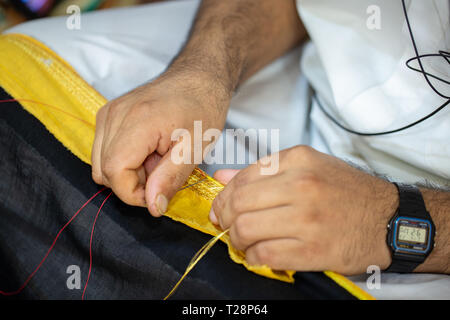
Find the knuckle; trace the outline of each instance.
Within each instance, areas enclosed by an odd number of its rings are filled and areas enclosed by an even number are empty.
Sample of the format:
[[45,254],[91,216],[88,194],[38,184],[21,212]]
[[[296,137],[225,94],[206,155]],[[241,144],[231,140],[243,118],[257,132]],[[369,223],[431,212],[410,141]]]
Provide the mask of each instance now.
[[[154,116],[154,112],[152,115],[152,103],[150,102],[145,101],[137,103],[133,106],[132,111],[131,113],[140,116],[138,117],[147,116]],[[153,112],[155,111],[154,109]]]
[[91,176],[92,174],[92,179],[93,179],[95,183],[100,184],[102,184],[102,177],[101,173],[96,170],[97,169],[92,169]]
[[216,214],[220,214],[222,211],[225,205],[223,191],[221,192],[219,192],[217,196],[215,198],[212,205],[213,209]]
[[329,249],[330,245],[324,245],[323,241],[318,240],[314,241],[310,241],[306,247],[305,255],[312,265],[315,270],[322,269],[328,269],[327,263],[329,259],[333,254]]
[[316,226],[321,225],[324,221],[324,217],[318,211],[314,210],[308,210],[302,214],[301,218],[301,222],[303,225],[307,225],[309,229],[316,229]]
[[315,151],[313,148],[307,145],[300,145],[294,148],[294,149],[298,155],[298,156],[305,157],[309,157],[313,155]]
[[105,113],[108,112],[110,114],[114,115],[121,107],[121,103],[117,101],[113,100],[104,107],[101,109],[105,109]]
[[103,162],[102,160],[102,175],[108,179],[110,179],[114,176],[117,171],[117,168],[115,164],[111,159],[112,158],[107,157]]
[[244,170],[240,172],[234,177],[233,176],[233,181],[235,185],[240,186],[246,185],[249,181],[249,177],[246,171]]
[[286,155],[289,160],[297,162],[306,163],[311,163],[313,160],[313,156],[314,158],[315,151],[312,147],[305,145],[301,145],[294,147],[287,150]]
[[141,201],[131,194],[128,194],[124,193],[122,197],[123,198],[122,201],[129,205],[133,206],[137,206],[141,205],[144,200]]
[[314,256],[322,256],[324,252],[323,251],[323,247],[319,241],[311,241],[308,243],[307,250],[307,255],[311,257]]
[[237,188],[232,192],[230,200],[230,208],[233,213],[241,213],[243,206],[244,196],[245,198],[244,192],[242,188]]
[[152,105],[152,103],[148,101],[142,101],[140,102],[135,104],[134,109],[139,110],[147,111]]
[[353,250],[346,248],[342,249],[341,252],[340,256],[339,263],[344,269],[349,267],[350,266],[354,265],[354,264],[357,259],[355,252],[358,252],[354,247],[350,246]]
[[236,217],[235,221],[232,228],[233,228],[233,233],[235,241],[235,243],[239,247],[244,247],[250,244],[251,244],[253,238],[252,235],[252,224],[250,220],[244,215],[239,215],[241,216]]
[[261,244],[256,244],[254,248],[254,255],[259,264],[264,265],[270,266],[274,264],[275,260],[276,252],[274,252],[273,248],[263,243],[259,243]]
[[321,180],[319,176],[313,173],[308,173],[300,172],[292,175],[291,186],[293,189],[302,192],[308,192],[309,194],[313,193],[314,194],[320,192],[322,185],[322,184]]
[[308,264],[309,269],[314,270],[320,269],[320,265],[322,260],[323,260],[323,256],[321,248],[317,243],[317,242],[312,241],[308,241],[308,243],[304,245],[301,249],[298,250],[298,256],[302,257],[302,260],[307,261],[307,266]]

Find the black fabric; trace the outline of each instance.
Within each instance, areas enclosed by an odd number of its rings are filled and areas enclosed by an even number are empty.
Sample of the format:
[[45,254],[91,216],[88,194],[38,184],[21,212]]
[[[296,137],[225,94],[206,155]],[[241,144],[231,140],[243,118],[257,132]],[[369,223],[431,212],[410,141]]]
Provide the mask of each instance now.
[[[89,166],[79,160],[47,131],[43,125],[17,103],[1,103],[0,108],[0,291],[15,291],[36,267],[46,253],[58,231],[87,200],[101,188],[92,181]],[[105,205],[97,221],[93,244],[93,267],[85,299],[162,299],[179,279],[195,252],[209,240],[209,236],[166,218],[153,218],[145,209],[127,206],[113,195]],[[261,277],[232,262],[228,255],[226,245],[219,241],[183,282],[172,299],[353,299],[355,298],[322,273],[297,273],[295,284],[289,284]],[[47,260],[22,293],[8,299],[80,299],[89,268],[89,240],[92,223],[99,207],[109,191],[105,191],[85,208],[61,236]],[[81,269],[81,289],[68,289],[66,282],[70,275],[66,271],[69,265],[78,265]],[[0,100],[12,98],[0,88]]]

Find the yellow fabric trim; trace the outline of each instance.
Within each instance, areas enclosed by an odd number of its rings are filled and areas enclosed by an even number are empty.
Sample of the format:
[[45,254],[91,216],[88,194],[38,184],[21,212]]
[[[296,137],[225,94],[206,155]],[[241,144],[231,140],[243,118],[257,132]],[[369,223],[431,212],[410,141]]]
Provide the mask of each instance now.
[[[12,96],[16,99],[29,99],[20,101],[21,105],[43,123],[48,130],[66,147],[78,158],[87,163],[91,164],[91,152],[95,131],[95,116],[97,112],[107,101],[77,74],[71,66],[43,44],[28,36],[16,34],[0,35],[0,85]],[[219,235],[222,231],[217,228],[210,222],[208,217],[212,201],[223,188],[221,184],[196,168],[186,183],[189,188],[181,189],[170,202],[166,216],[202,232],[215,236]],[[230,257],[234,262],[242,264],[249,270],[260,275],[270,278],[292,283],[295,271],[275,271],[265,266],[251,266],[246,262],[244,253],[235,249],[231,245],[229,237],[226,233],[221,240],[227,244]],[[370,296],[344,277],[331,272],[326,273],[329,277],[360,299]],[[28,100],[42,102],[49,105],[43,105]],[[59,109],[48,107],[55,106]]]
[[347,278],[342,275],[339,274],[331,271],[324,271],[325,274],[339,285],[345,289],[350,293],[357,298],[361,300],[376,300],[375,298],[363,290]]
[[[197,168],[191,175],[186,183],[190,187],[179,191],[170,202],[167,213],[165,215],[173,219],[200,231],[215,236],[219,235],[222,231],[210,222],[209,217],[209,213],[213,199],[223,188],[224,186]],[[244,253],[232,247],[229,236],[230,235],[226,234],[219,239],[228,245],[228,251],[231,259],[235,262],[243,265],[249,270],[263,276],[287,282],[293,283],[295,271],[278,271],[272,270],[266,266],[252,266],[247,263]]]
[[90,126],[70,117],[65,114],[32,102],[21,102],[22,106],[43,123],[50,132],[80,159],[86,163],[90,163],[91,149],[93,143],[95,126],[95,116],[99,108],[106,103],[106,99],[90,87],[85,81],[81,79],[69,65],[47,48],[32,38],[21,35],[1,35],[0,40],[0,82],[2,86],[9,94],[17,99],[31,99],[59,107],[69,114],[85,120]]

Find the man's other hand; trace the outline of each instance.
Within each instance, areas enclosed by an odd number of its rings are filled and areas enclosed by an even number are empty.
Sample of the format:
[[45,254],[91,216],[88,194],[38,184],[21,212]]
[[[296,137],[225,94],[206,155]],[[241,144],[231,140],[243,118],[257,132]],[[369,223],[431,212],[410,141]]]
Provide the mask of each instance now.
[[280,152],[280,169],[277,174],[270,176],[260,175],[260,162],[239,171],[221,170],[216,173],[215,177],[225,183],[229,182],[213,203],[213,209],[210,215],[212,222],[220,225],[223,230],[230,228],[230,237],[233,245],[246,253],[247,262],[254,265],[264,265],[281,270],[316,271],[333,270],[347,275],[364,273],[369,265],[378,265],[382,270],[390,265],[390,254],[386,241],[387,225],[398,206],[398,195],[394,185],[386,181],[363,172],[334,157],[324,154],[305,146],[299,146]]

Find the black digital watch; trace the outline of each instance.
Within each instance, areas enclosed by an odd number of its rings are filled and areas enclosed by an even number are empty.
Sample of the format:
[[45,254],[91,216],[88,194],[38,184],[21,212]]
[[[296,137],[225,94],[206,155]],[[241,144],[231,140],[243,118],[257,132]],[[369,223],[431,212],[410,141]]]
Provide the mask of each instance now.
[[397,211],[388,224],[387,242],[392,254],[392,264],[384,271],[386,272],[412,273],[418,265],[422,264],[434,248],[435,226],[429,213],[426,208],[422,195],[419,189],[413,186],[394,183],[398,190],[399,196],[399,206]]

